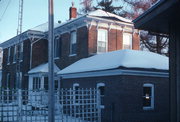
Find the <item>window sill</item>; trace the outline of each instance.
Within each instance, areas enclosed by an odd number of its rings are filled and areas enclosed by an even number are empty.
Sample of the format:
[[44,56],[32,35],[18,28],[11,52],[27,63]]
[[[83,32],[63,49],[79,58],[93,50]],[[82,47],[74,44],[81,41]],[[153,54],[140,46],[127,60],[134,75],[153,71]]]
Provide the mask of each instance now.
[[60,59],[59,57],[54,57],[55,60]]
[[154,108],[152,107],[143,107],[143,110],[154,110]]
[[69,57],[72,57],[78,55],[76,54],[70,54]]
[[13,62],[14,65],[16,62]]

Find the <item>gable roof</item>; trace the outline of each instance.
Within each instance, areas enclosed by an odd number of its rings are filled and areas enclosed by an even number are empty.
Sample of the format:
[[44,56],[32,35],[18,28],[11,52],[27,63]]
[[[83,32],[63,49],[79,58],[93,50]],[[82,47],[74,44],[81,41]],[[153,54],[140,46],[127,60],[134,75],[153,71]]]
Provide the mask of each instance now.
[[136,68],[153,69],[164,70],[168,70],[169,66],[169,62],[168,57],[164,56],[154,53],[145,51],[127,50],[117,50],[119,51],[114,51],[102,54],[100,54],[87,58],[82,59],[69,66],[62,70],[57,73],[58,74],[67,74],[84,72],[97,71],[102,70],[106,70],[113,69],[121,67],[130,68]]

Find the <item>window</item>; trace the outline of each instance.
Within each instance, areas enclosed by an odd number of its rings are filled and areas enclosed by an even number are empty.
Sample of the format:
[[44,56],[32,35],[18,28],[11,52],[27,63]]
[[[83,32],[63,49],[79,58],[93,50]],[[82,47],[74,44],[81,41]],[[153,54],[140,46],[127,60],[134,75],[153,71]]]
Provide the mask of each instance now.
[[19,61],[22,61],[23,59],[23,43],[24,42],[20,43],[20,48],[19,51],[20,49]]
[[105,84],[103,83],[98,83],[97,86],[98,91],[99,89],[100,99],[101,103],[100,104],[101,106],[99,107],[104,108],[104,103],[105,89]]
[[[18,72],[20,73],[16,73],[16,76],[14,88],[18,88],[19,79],[20,80],[22,83],[22,72]],[[21,78],[19,78],[19,77],[20,77]]]
[[41,81],[40,77],[33,77],[33,90],[37,90],[41,88]]
[[48,77],[44,77],[44,86],[45,90],[48,90]]
[[74,102],[75,104],[78,103],[79,97],[79,85],[80,84],[77,83],[73,84],[73,88],[74,96]]
[[8,64],[10,64],[10,60],[11,48],[9,46],[8,50],[7,63]]
[[152,84],[144,84],[143,87],[143,109],[145,110],[154,109],[154,85]]
[[16,61],[16,56],[17,46],[15,44],[14,48],[13,61],[14,64]]
[[75,55],[77,52],[76,53],[77,49],[77,42],[76,35],[76,31],[72,31],[71,33],[70,44],[70,56],[73,55]]
[[107,48],[108,44],[108,34],[107,30],[102,29],[98,29],[97,45],[97,53],[103,53],[108,51],[108,46]]
[[60,57],[60,41],[59,36],[56,36],[54,40],[54,57],[56,58]]
[[6,83],[5,88],[9,89],[10,87],[10,73],[7,73],[6,78]]
[[132,34],[128,33],[123,33],[123,49],[132,49]]

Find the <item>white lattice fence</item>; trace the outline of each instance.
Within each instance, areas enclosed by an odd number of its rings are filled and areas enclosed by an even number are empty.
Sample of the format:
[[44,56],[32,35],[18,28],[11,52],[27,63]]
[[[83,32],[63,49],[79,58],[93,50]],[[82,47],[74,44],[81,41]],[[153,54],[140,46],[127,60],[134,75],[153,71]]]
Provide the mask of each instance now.
[[[0,89],[0,121],[3,122],[12,122],[16,121],[31,122],[47,122],[48,120],[48,91],[42,90],[18,90]],[[87,122],[85,121],[94,122],[100,122],[101,120],[101,112],[99,104],[100,103],[100,99],[98,91],[95,89],[80,89],[76,90],[70,89],[60,89],[62,90],[57,90],[54,95],[55,95],[55,121],[58,122]]]

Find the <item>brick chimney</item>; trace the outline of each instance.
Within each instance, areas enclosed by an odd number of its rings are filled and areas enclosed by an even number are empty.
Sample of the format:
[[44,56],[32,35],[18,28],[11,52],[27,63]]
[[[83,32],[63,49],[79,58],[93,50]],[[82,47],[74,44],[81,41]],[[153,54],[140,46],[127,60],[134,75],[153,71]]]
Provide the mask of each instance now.
[[69,19],[72,19],[77,17],[77,10],[74,6],[74,2],[72,2],[72,7],[70,7],[69,12]]

